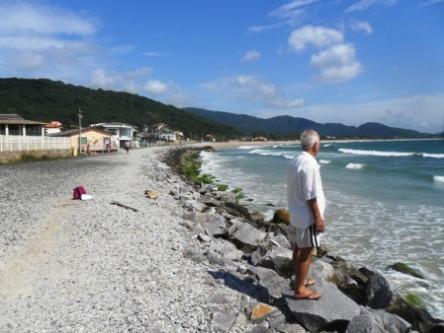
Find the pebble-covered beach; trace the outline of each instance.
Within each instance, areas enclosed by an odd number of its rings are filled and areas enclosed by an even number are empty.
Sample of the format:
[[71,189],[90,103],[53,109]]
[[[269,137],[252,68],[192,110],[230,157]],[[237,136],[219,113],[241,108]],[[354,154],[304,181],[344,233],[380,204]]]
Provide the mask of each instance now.
[[[176,176],[162,172],[166,166],[158,161],[156,149],[145,149],[123,154],[87,158],[26,163],[0,167],[1,190],[0,195],[0,332],[178,332],[215,331],[218,324],[225,325],[223,318],[215,319],[215,315],[236,314],[245,296],[219,283],[207,272],[209,267],[186,258],[182,254],[190,242],[198,242],[181,224],[181,211],[173,198],[168,195],[171,181],[178,180]],[[93,197],[92,201],[71,201],[72,189],[81,183]],[[233,323],[232,331],[244,332],[250,325],[239,318],[240,324]],[[148,189],[157,190],[161,196],[155,200],[146,199],[143,192]],[[139,210],[135,212],[109,203],[116,201]]]
[[[318,301],[297,301],[292,298],[291,282],[291,248],[285,236],[286,223],[265,221],[262,215],[239,205],[233,193],[220,191],[210,185],[196,184],[192,186],[174,171],[175,158],[164,148],[157,147],[116,154],[84,158],[25,163],[0,167],[0,301],[0,332],[261,332],[302,333],[307,331],[368,332],[410,332],[414,330],[440,332],[444,325],[424,311],[407,305],[380,274],[364,267],[358,268],[334,255],[319,254],[311,272],[323,297]],[[73,187],[82,184],[93,197],[91,201],[71,200]],[[393,313],[411,318],[410,323]],[[148,189],[150,198],[145,195]]]

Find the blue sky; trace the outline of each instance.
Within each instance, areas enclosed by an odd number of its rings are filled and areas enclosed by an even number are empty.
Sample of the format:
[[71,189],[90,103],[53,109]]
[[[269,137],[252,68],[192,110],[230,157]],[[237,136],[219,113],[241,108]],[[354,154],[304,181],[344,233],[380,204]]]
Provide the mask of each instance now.
[[185,1],[181,0],[143,1],[0,1],[0,77],[44,77],[92,87],[132,92],[178,106],[195,106],[218,110],[268,117],[285,114],[304,117],[323,122],[341,122],[355,125],[370,121],[377,121],[396,126],[437,133],[444,127],[444,0],[309,0],[279,1],[263,0]]

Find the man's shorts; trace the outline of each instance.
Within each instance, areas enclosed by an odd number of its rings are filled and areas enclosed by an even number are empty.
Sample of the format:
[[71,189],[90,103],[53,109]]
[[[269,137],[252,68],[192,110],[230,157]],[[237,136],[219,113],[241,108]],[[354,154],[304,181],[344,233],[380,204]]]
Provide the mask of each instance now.
[[313,225],[305,229],[296,228],[295,226],[289,224],[288,229],[288,235],[290,243],[293,247],[297,246],[299,248],[318,248],[320,245],[320,240],[319,233],[316,232]]

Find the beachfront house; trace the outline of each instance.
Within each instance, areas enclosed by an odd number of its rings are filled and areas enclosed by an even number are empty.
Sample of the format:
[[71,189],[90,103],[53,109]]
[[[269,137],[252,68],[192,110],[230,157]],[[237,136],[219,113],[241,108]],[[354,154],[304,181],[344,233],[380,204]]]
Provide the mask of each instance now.
[[24,118],[17,114],[0,114],[0,135],[9,136],[45,136],[44,126],[46,123],[29,120],[24,119]]
[[[81,132],[80,147],[80,151],[86,153],[93,152],[97,152],[116,151],[119,146],[118,140],[114,137],[114,133],[103,130],[99,128],[89,127],[87,128],[83,128]],[[49,137],[66,137],[70,138],[70,142],[71,150],[78,151],[79,145],[79,130],[77,129],[63,131],[58,133],[50,134]]]
[[91,127],[98,128],[104,130],[104,131],[113,133],[113,137],[118,143],[118,147],[124,147],[127,142],[132,146],[135,144],[133,139],[137,131],[136,127],[128,124],[116,122],[110,122],[108,123],[104,123],[92,124]]
[[184,139],[184,134],[180,131],[175,131],[170,128],[167,124],[163,123],[160,123],[152,125],[144,125],[144,137],[150,138],[154,141],[176,142]]
[[44,127],[45,135],[60,133],[62,130],[62,123],[61,123],[57,121],[51,121],[51,122],[45,125]]

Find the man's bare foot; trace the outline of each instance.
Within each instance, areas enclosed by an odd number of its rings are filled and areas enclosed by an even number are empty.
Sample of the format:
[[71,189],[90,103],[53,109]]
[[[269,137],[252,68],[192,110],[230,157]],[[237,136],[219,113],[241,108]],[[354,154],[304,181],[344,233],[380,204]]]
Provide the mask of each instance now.
[[297,300],[304,300],[302,299],[311,300],[318,300],[321,298],[321,294],[319,292],[311,290],[312,289],[306,288],[300,292],[295,292],[294,297]]

